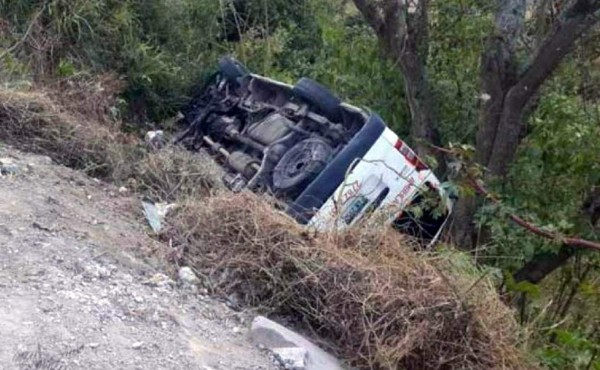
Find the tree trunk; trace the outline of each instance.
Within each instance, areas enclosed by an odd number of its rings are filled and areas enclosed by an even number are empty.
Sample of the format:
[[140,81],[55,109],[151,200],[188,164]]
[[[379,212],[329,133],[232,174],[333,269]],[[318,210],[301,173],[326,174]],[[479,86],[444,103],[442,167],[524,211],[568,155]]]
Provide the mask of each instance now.
[[[486,166],[491,156],[500,120],[503,114],[506,92],[517,82],[517,65],[515,61],[516,47],[516,41],[522,30],[525,17],[525,0],[514,0],[504,1],[500,0],[495,19],[495,26],[494,33],[488,38],[482,57],[482,65],[480,75],[483,104],[480,113],[476,138],[475,162]],[[479,205],[479,200],[474,197],[461,197],[455,207],[451,231],[454,243],[463,249],[470,250],[475,246],[474,233],[474,217]]]
[[[524,128],[524,115],[528,105],[537,94],[539,89],[573,48],[577,40],[599,20],[595,13],[600,9],[600,0],[577,0],[563,12],[561,19],[556,22],[552,31],[547,35],[526,71],[519,76],[515,73],[517,66],[514,55],[514,43],[522,29],[525,11],[525,0],[501,0],[496,18],[494,35],[490,38],[482,59],[482,84],[483,94],[488,100],[484,105],[481,113],[476,145],[476,162],[489,169],[484,178],[488,180],[506,177],[520,144]],[[478,200],[462,198],[457,204],[452,228],[453,240],[463,249],[473,249],[474,219],[479,204]]]
[[430,157],[435,158],[438,165],[436,172],[441,175],[445,174],[446,169],[444,156],[438,151],[434,151],[431,145],[441,146],[440,136],[436,124],[435,102],[426,77],[425,68],[423,64],[416,55],[409,51],[399,59],[399,65],[404,77],[406,95],[411,114],[411,136],[414,142],[414,149],[421,158]]
[[544,278],[557,269],[562,266],[575,255],[575,249],[570,247],[562,246],[557,254],[549,252],[543,253],[535,256],[513,275],[515,282],[527,281],[534,284],[541,282]]
[[404,78],[404,85],[408,104],[411,114],[411,137],[414,142],[414,149],[421,158],[430,157],[436,158],[438,165],[435,173],[444,174],[446,170],[444,154],[434,150],[430,145],[441,146],[440,134],[437,128],[436,105],[427,77],[426,71],[428,47],[428,16],[429,0],[420,0],[414,12],[409,12],[404,1],[398,0],[383,0],[379,2],[371,0],[354,0],[355,4],[377,35],[383,54],[397,65]]

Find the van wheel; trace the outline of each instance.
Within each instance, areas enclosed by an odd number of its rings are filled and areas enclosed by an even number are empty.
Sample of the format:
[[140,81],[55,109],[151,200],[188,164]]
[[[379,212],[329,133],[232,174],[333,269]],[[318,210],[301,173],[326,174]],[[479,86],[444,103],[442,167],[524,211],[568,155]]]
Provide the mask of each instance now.
[[341,113],[340,106],[341,100],[326,88],[317,82],[307,78],[301,78],[293,88],[294,94],[314,106],[331,120],[334,121],[339,122],[341,118]]
[[306,139],[295,145],[282,157],[273,170],[273,186],[276,193],[289,196],[297,196],[308,186],[325,167],[331,158],[333,150],[329,144],[319,139]]
[[224,57],[219,60],[219,69],[224,77],[229,80],[233,82],[249,74],[249,70],[240,62],[234,58],[230,57]]

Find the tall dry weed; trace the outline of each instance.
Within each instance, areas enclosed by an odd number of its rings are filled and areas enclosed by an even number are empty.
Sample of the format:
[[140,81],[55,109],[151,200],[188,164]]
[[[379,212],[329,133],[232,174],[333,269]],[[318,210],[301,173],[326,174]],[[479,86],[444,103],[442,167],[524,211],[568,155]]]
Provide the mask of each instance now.
[[336,232],[315,233],[275,210],[270,202],[251,194],[225,194],[190,203],[171,218],[171,227],[165,236],[184,249],[183,256],[184,262],[195,268],[214,292],[226,296],[235,296],[245,305],[266,307],[309,327],[316,334],[334,345],[338,354],[360,369],[460,369],[526,368],[516,342],[518,329],[509,309],[500,302],[492,286],[483,279],[461,275],[449,268],[448,261],[414,251],[410,240],[386,228],[365,227]]

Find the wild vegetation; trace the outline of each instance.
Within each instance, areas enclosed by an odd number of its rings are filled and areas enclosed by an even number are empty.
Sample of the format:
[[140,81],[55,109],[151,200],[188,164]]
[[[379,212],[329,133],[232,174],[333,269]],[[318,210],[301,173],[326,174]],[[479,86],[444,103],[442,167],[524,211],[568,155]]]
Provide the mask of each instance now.
[[[290,83],[305,75],[324,83],[349,102],[376,110],[402,137],[407,138],[461,196],[453,229],[446,241],[463,249],[478,264],[477,273],[495,282],[497,294],[512,307],[524,334],[515,340],[543,366],[553,368],[600,369],[600,258],[597,252],[565,243],[564,235],[598,242],[600,211],[600,99],[599,0],[422,0],[418,1],[380,0],[124,0],[0,0],[0,139],[50,155],[61,162],[117,182],[132,183],[151,196],[169,200],[178,195],[189,196],[195,184],[211,185],[208,179],[183,177],[185,186],[172,190],[182,181],[177,170],[163,174],[155,170],[173,159],[147,153],[137,142],[137,134],[154,127],[172,129],[169,120],[213,71],[218,56],[232,53],[255,71]],[[552,238],[544,238],[510,222],[509,215],[517,215],[540,230],[551,233]],[[477,195],[471,182],[487,186],[488,196]],[[179,153],[178,167],[193,166],[194,161]]]
[[267,305],[271,310],[309,326],[343,358],[360,369],[422,369],[455,368],[483,369],[498,368],[524,369],[534,367],[518,348],[519,330],[511,311],[500,300],[490,279],[481,280],[481,271],[468,262],[459,265],[461,256],[452,251],[436,254],[413,252],[416,243],[390,229],[375,225],[364,224],[347,231],[316,234],[309,233],[291,218],[274,211],[271,202],[251,194],[220,194],[202,202],[187,202],[171,222],[170,240],[186,249],[183,259],[203,275],[213,291],[234,298],[239,305]]

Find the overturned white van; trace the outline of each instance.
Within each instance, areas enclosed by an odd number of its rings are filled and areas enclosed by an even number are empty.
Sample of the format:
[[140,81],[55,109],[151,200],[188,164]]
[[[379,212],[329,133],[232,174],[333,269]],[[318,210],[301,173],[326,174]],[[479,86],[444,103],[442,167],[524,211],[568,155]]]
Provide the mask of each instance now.
[[285,202],[287,212],[299,222],[321,229],[347,227],[375,214],[401,231],[421,238],[429,243],[437,239],[451,211],[452,204],[435,175],[395,133],[389,129],[378,115],[342,102],[333,93],[314,81],[304,78],[293,86],[251,73],[234,58],[222,58],[219,64],[219,69],[183,111],[183,123],[186,128],[176,140],[192,150],[204,148],[213,153],[226,172],[223,178],[225,185],[234,191],[248,190],[268,193]]

